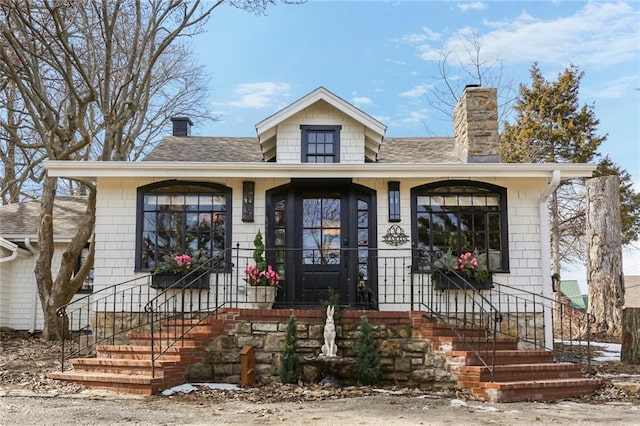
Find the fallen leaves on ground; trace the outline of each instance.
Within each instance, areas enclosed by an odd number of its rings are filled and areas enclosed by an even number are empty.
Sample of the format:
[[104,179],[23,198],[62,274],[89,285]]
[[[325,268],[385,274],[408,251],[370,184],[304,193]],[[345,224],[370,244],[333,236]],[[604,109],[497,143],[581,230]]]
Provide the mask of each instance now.
[[[51,342],[24,333],[0,330],[0,389],[24,389],[39,393],[51,393],[64,394],[77,393],[85,389],[82,385],[49,379],[46,374],[53,371],[60,371],[60,342]],[[341,388],[325,387],[319,384],[291,385],[276,382],[247,389],[229,390],[211,389],[205,386],[198,386],[195,391],[187,394],[178,393],[168,397],[156,395],[152,398],[172,398],[196,404],[238,400],[258,403],[299,402],[368,396],[381,391],[368,387],[349,387]],[[592,364],[596,375],[607,379],[607,385],[593,395],[578,399],[590,402],[607,402],[612,401],[640,403],[640,395],[627,392],[615,386],[614,382],[627,381],[640,382],[640,365],[635,365],[612,361]],[[470,398],[465,392],[421,390],[407,388],[388,388],[383,390],[391,395],[414,396],[424,396],[436,398]]]

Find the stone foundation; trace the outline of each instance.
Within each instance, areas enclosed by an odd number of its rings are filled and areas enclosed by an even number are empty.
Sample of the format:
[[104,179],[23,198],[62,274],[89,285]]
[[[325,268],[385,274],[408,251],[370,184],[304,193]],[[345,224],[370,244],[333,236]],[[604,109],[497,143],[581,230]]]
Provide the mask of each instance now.
[[[263,384],[278,380],[280,363],[287,322],[291,313],[296,315],[301,376],[302,382],[316,382],[322,378],[322,373],[317,365],[305,361],[304,357],[312,357],[320,354],[323,341],[324,313],[319,310],[236,310],[228,310],[221,315],[228,330],[226,335],[215,337],[208,347],[203,362],[189,367],[188,376],[189,381],[211,381],[233,383],[240,383],[240,350],[247,344],[255,349],[257,380]],[[431,342],[418,338],[413,338],[413,325],[409,312],[389,312],[345,310],[336,315],[336,340],[339,357],[355,357],[354,349],[359,336],[359,325],[361,316],[368,316],[381,359],[382,373],[379,383],[395,385],[427,388],[440,387],[452,387],[456,384],[447,369],[445,355],[434,353]],[[357,379],[351,366],[337,373],[342,384],[357,384]]]

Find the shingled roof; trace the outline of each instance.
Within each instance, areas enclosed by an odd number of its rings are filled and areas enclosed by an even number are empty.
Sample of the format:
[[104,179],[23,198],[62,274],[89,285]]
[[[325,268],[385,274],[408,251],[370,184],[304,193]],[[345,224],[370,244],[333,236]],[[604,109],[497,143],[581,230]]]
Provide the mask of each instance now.
[[[142,161],[187,161],[210,162],[263,162],[258,139],[254,137],[182,137],[171,136],[164,138]],[[378,162],[383,163],[460,163],[453,150],[453,138],[417,137],[413,138],[385,138],[378,155]]]
[[[37,235],[40,218],[40,200],[31,200],[23,202],[0,206],[0,235],[6,239],[10,240],[15,239],[21,239],[25,237],[36,237]],[[67,238],[75,233],[81,218],[83,217],[87,202],[87,197],[60,197],[55,200],[53,213],[54,217],[54,238]]]

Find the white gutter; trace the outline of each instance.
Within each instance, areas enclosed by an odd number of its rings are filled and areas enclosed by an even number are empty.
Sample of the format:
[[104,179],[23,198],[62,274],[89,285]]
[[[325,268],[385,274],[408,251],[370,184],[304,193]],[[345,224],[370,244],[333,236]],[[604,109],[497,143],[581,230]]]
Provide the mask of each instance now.
[[[553,293],[551,278],[551,261],[550,238],[549,213],[548,200],[557,188],[560,182],[562,174],[560,170],[553,170],[552,177],[545,190],[541,196],[539,204],[540,230],[541,274],[542,280],[543,296],[552,299]],[[552,310],[543,310],[544,320],[545,345],[548,350],[553,350],[553,335]]]
[[[31,322],[29,332],[33,334],[35,332],[37,320],[39,297],[37,285],[36,281],[34,291],[32,295],[31,306],[31,313],[30,311]],[[38,252],[32,245],[29,237],[25,237],[24,242],[25,246],[33,256],[37,256]]]
[[17,258],[18,252],[19,247],[15,244],[1,237],[0,238],[0,246],[12,252],[11,255],[10,255],[6,257],[0,258],[0,263],[10,262],[11,261]]

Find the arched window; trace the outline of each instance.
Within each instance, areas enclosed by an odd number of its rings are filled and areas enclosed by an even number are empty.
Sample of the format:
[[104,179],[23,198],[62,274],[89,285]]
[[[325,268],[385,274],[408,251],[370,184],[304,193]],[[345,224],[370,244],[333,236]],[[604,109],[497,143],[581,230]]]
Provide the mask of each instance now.
[[185,253],[192,254],[197,251],[208,257],[219,256],[231,245],[231,221],[226,214],[231,211],[231,189],[221,185],[203,182],[186,182],[172,181],[152,184],[139,188],[137,196],[137,223],[136,270],[145,271],[155,266],[165,256]]
[[509,272],[507,214],[507,188],[481,182],[462,180],[448,180],[420,186],[412,189],[413,243],[418,252],[438,255],[449,250],[455,255],[477,250],[485,259],[490,271],[495,272]]

